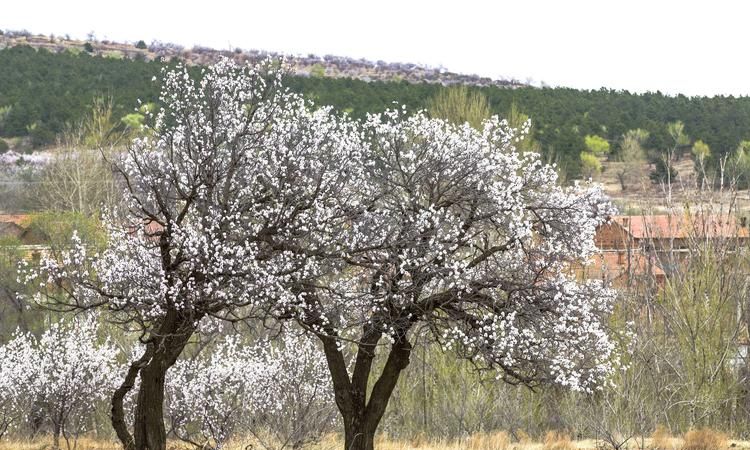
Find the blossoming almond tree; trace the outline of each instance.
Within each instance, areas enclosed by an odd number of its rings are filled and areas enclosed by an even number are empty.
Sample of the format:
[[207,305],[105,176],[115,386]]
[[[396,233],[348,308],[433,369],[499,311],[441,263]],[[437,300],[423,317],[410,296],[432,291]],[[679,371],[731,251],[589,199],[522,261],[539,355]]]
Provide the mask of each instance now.
[[273,389],[273,377],[276,372],[277,361],[260,361],[254,349],[243,345],[237,336],[227,338],[214,347],[209,357],[179,360],[169,372],[166,383],[167,403],[167,416],[172,430],[178,438],[198,448],[221,448],[225,442],[245,420],[276,406]]
[[32,406],[37,409],[35,415],[52,426],[54,448],[60,448],[60,435],[69,443],[71,438],[75,441],[80,433],[85,430],[93,405],[107,397],[117,384],[121,367],[116,361],[117,349],[107,341],[98,343],[96,320],[92,317],[80,317],[70,321],[52,324],[38,339],[29,333],[17,333],[11,341],[0,348],[0,359],[2,363],[0,370],[0,418],[1,433],[10,424],[18,424],[29,417]]
[[331,431],[337,415],[330,375],[324,355],[314,337],[307,335],[298,336],[296,331],[287,330],[285,334],[272,345],[259,342],[258,357],[257,361],[264,365],[272,365],[275,370],[266,390],[274,400],[272,407],[256,410],[260,412],[246,428],[267,449],[281,450],[288,448],[295,450],[304,448],[318,440],[327,432]]
[[[418,114],[410,116],[394,111],[370,118],[364,126],[367,155],[358,212],[338,238],[348,246],[340,257],[338,275],[313,286],[304,286],[304,300],[291,315],[322,339],[334,386],[336,401],[343,417],[346,450],[372,450],[374,435],[402,370],[408,365],[413,336],[419,328],[427,328],[438,341],[481,366],[498,370],[498,377],[510,383],[533,384],[551,382],[581,390],[591,389],[611,371],[609,360],[612,350],[603,321],[610,309],[611,292],[597,282],[580,282],[568,275],[573,265],[584,263],[596,249],[593,242],[595,229],[612,210],[599,188],[586,186],[558,187],[554,168],[542,164],[538,154],[517,152],[513,144],[521,137],[495,118],[485,122],[480,132],[467,125],[456,126]],[[353,367],[349,370],[342,341],[355,343],[356,355]],[[377,353],[385,353],[381,373],[372,374]]]
[[[409,362],[413,335],[425,327],[438,340],[479,365],[498,370],[498,376],[509,383],[555,382],[576,389],[589,390],[610,371],[611,345],[602,325],[613,294],[598,282],[579,282],[569,274],[572,265],[584,263],[594,251],[594,230],[612,210],[600,190],[590,186],[559,187],[554,169],[543,164],[536,153],[519,153],[513,145],[521,137],[496,118],[484,123],[482,130],[395,111],[355,124],[324,109],[312,112],[302,100],[282,90],[278,73],[237,67],[226,61],[211,67],[197,83],[182,70],[166,74],[160,114],[150,137],[136,141],[119,169],[128,189],[131,228],[111,225],[109,247],[99,255],[88,255],[83,245],[42,265],[43,282],[67,291],[66,309],[108,307],[118,320],[141,329],[146,349],[113,397],[113,425],[127,449],[165,449],[163,410],[165,376],[204,317],[236,321],[256,316],[296,322],[321,339],[343,425],[347,450],[372,450],[375,433],[400,374]],[[121,402],[138,375],[140,379],[133,438],[125,425]],[[379,374],[373,373],[378,353],[385,359]],[[347,362],[350,347],[356,350],[352,367]]]
[[[29,278],[39,277],[47,306],[63,310],[105,308],[111,312],[111,319],[141,333],[144,354],[132,363],[121,386],[112,397],[112,420],[116,433],[127,449],[163,450],[167,445],[163,414],[165,376],[201,322],[209,317],[236,322],[268,312],[272,305],[298,304],[301,286],[322,275],[318,255],[341,252],[332,231],[345,227],[352,183],[362,178],[359,137],[350,121],[336,119],[327,109],[311,111],[305,101],[280,87],[282,73],[271,66],[239,67],[226,59],[206,70],[197,82],[182,68],[165,74],[161,102],[165,106],[154,118],[155,125],[146,131],[146,137],[135,140],[116,169],[127,188],[127,218],[124,224],[110,219],[108,247],[95,255],[75,238],[71,250],[49,256]],[[131,436],[122,403],[138,379],[139,383],[133,431]]]
[[88,316],[53,324],[42,334],[35,347],[38,365],[35,369],[35,399],[52,425],[55,448],[59,448],[59,437],[64,437],[70,449],[70,439],[76,440],[81,432],[85,430],[93,404],[106,399],[118,383],[121,368],[116,359],[118,351],[108,340],[101,344],[98,343],[97,332],[98,328],[95,317]]

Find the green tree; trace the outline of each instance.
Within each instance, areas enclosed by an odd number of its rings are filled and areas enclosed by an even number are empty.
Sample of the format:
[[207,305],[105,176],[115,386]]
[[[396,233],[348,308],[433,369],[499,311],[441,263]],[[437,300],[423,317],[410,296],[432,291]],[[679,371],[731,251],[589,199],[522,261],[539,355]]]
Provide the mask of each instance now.
[[310,76],[317,78],[321,78],[325,77],[326,69],[325,71],[325,66],[319,63],[315,63],[310,69]]
[[581,152],[580,156],[581,164],[582,171],[585,177],[590,178],[597,174],[601,172],[602,166],[601,161],[593,153],[587,152]]
[[[744,327],[741,314],[747,297],[747,285],[744,273],[740,268],[747,264],[740,255],[732,238],[707,241],[694,230],[688,232],[687,240],[692,240],[690,257],[685,260],[678,253],[661,257],[673,264],[679,262],[682,268],[667,279],[665,287],[656,300],[659,314],[663,321],[664,330],[662,355],[673,358],[672,366],[679,372],[662,374],[674,380],[665,394],[681,400],[668,402],[668,411],[674,420],[683,424],[683,428],[715,424],[720,415],[731,420],[732,412],[727,406],[738,398],[740,383],[735,374],[738,353],[737,340]],[[701,220],[700,216],[691,220]]]
[[457,124],[469,123],[472,127],[481,128],[483,121],[491,116],[491,111],[486,97],[481,93],[475,90],[470,90],[467,86],[462,86],[446,88],[441,89],[429,102],[428,113],[434,118],[439,118]]
[[525,131],[527,135],[522,141],[516,144],[516,147],[519,151],[524,152],[531,151],[537,153],[542,153],[542,149],[541,145],[534,137],[534,124],[528,115],[520,111],[516,102],[513,102],[506,116],[506,119],[511,128]]
[[130,113],[121,118],[122,123],[129,129],[140,129],[144,122],[145,118],[144,114],[136,113]]
[[91,43],[87,42],[86,42],[83,47],[85,51],[89,53],[93,53],[94,51],[94,49]]
[[685,127],[683,122],[679,120],[667,124],[668,143],[668,147],[654,157],[655,167],[650,175],[650,179],[656,183],[667,183],[671,184],[675,179],[678,173],[672,165],[674,159],[679,156],[683,149],[690,144],[690,139],[684,130]]
[[617,155],[617,161],[614,168],[622,190],[625,191],[627,186],[637,181],[640,177],[645,160],[645,155],[644,146],[648,139],[649,135],[648,131],[641,129],[630,130],[622,136],[619,151]]
[[710,147],[705,143],[701,140],[697,140],[692,147],[692,153],[697,159],[702,160],[711,155]]
[[688,135],[683,131],[685,127],[683,122],[679,120],[674,122],[669,123],[667,127],[669,134],[674,142],[674,147],[684,147],[690,145],[690,139]]
[[139,40],[135,45],[136,48],[139,49],[146,49],[148,48],[146,43],[142,40]]
[[597,135],[586,135],[584,139],[585,150],[580,153],[579,157],[581,165],[581,170],[584,177],[590,178],[602,171],[602,164],[600,158],[609,153],[610,149],[609,141]]
[[605,139],[597,135],[586,135],[584,139],[586,150],[595,156],[600,157],[608,154],[610,150],[610,146],[609,142]]
[[740,189],[746,189],[750,184],[750,140],[743,140],[738,145],[733,153],[727,161],[727,173],[730,183]]

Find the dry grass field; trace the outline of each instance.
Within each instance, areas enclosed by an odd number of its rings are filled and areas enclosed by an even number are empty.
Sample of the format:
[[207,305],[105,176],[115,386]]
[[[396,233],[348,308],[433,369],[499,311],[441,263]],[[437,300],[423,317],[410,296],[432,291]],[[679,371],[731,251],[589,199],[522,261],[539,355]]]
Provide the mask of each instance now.
[[[565,434],[550,431],[540,440],[523,439],[519,442],[511,439],[507,433],[501,431],[487,434],[479,433],[460,440],[436,440],[423,436],[408,440],[395,440],[382,436],[376,438],[375,450],[604,450],[613,448],[604,442],[591,439],[577,441],[573,441]],[[708,430],[689,431],[684,437],[675,437],[663,431],[658,431],[648,438],[631,440],[626,448],[630,449],[669,450],[697,450],[750,449],[750,441],[729,440],[719,433]],[[32,440],[0,440],[0,450],[54,450],[50,437],[45,437]],[[100,440],[85,437],[78,440],[75,450],[120,450],[121,446],[116,441]],[[265,447],[252,439],[243,439],[228,443],[223,448],[227,450],[277,450],[275,446]],[[339,435],[330,435],[317,444],[306,447],[312,450],[337,450],[342,448],[343,443]],[[191,450],[195,448],[179,442],[169,442],[168,450]],[[63,440],[61,444],[62,449],[67,449]]]

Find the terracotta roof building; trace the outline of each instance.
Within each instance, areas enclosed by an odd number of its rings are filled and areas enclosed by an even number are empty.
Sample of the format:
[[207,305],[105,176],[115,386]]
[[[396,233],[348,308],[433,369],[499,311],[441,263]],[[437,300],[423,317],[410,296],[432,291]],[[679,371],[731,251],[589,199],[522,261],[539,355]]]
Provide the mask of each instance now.
[[698,242],[736,240],[736,244],[747,244],[750,240],[750,233],[744,221],[727,214],[613,216],[610,221],[597,229],[595,241],[602,253],[593,258],[590,265],[581,269],[583,277],[598,278],[611,282],[615,287],[623,287],[636,278],[654,280],[657,285],[662,284],[672,271],[679,269],[680,261],[687,256],[686,249]]

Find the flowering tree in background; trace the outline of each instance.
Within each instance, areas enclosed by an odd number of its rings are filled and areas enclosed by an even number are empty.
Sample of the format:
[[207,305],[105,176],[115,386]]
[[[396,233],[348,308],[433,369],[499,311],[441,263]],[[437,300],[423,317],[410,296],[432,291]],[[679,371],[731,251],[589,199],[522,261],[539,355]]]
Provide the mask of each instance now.
[[[113,426],[127,449],[163,450],[166,445],[163,409],[166,375],[201,322],[209,318],[240,322],[256,316],[299,324],[321,340],[344,430],[346,450],[372,450],[375,433],[402,370],[408,365],[414,335],[425,328],[439,341],[480,366],[498,370],[498,377],[510,383],[534,384],[549,382],[589,391],[609,372],[612,347],[603,328],[613,294],[597,282],[579,282],[569,274],[573,265],[585,263],[595,250],[594,229],[613,211],[600,190],[590,186],[559,187],[554,168],[543,164],[535,152],[518,152],[513,145],[522,137],[496,118],[485,121],[481,130],[394,111],[357,125],[322,108],[313,112],[305,102],[280,88],[280,73],[260,68],[245,68],[223,60],[194,81],[184,69],[166,73],[161,101],[164,105],[147,137],[136,140],[118,169],[128,189],[128,221],[123,225],[111,221],[109,246],[94,256],[81,244],[42,263],[41,280],[67,295],[49,297],[55,307],[74,310],[106,307],[116,320],[140,331],[145,349],[113,396]],[[121,401],[140,378],[132,437],[126,425]],[[355,352],[353,365],[347,364],[352,347]]]
[[59,438],[61,434],[67,442],[71,438],[76,439],[85,428],[93,404],[106,399],[118,384],[121,366],[116,361],[117,349],[107,341],[98,345],[96,320],[92,316],[51,325],[43,334],[36,344],[37,361],[38,365],[35,370],[36,400],[41,407],[46,419],[52,424],[55,447],[59,448]]
[[214,348],[207,359],[179,360],[168,374],[166,387],[167,399],[167,414],[172,430],[178,438],[193,445],[197,448],[205,448],[212,444],[219,449],[227,438],[246,420],[263,410],[273,407],[273,396],[268,392],[273,376],[276,372],[276,362],[266,365],[256,357],[254,348],[243,346],[238,337],[228,337]]
[[[320,439],[323,434],[330,431],[337,413],[334,401],[333,388],[325,356],[310,336],[300,336],[287,332],[275,345],[259,343],[259,363],[273,366],[275,370],[269,384],[274,402],[273,408],[268,408],[255,418],[246,428],[252,434],[269,450],[274,449],[280,450],[286,448],[299,449]],[[264,435],[270,435],[271,439],[264,439]]]
[[38,367],[38,356],[35,351],[31,337],[25,333],[17,332],[11,341],[0,347],[0,439],[8,430],[17,426],[28,416],[35,398],[36,381],[34,374]]
[[19,423],[28,418],[33,405],[38,418],[49,423],[52,428],[55,448],[59,448],[61,435],[69,444],[71,437],[74,441],[85,429],[93,405],[107,398],[118,383],[120,368],[116,361],[117,349],[108,342],[98,343],[95,318],[78,318],[67,322],[52,324],[39,339],[28,333],[19,333],[7,344],[0,348],[0,359],[2,363],[0,382],[1,409],[0,414],[5,429],[12,421]]
[[[167,376],[167,416],[175,435],[199,449],[210,445],[219,449],[231,435],[252,434],[268,448],[297,448],[320,437],[322,433],[329,430],[335,411],[327,368],[322,353],[307,336],[285,335],[278,346],[264,339],[252,345],[243,345],[237,337],[227,337],[215,347],[208,358],[178,361]],[[265,442],[269,435],[274,442]]]

